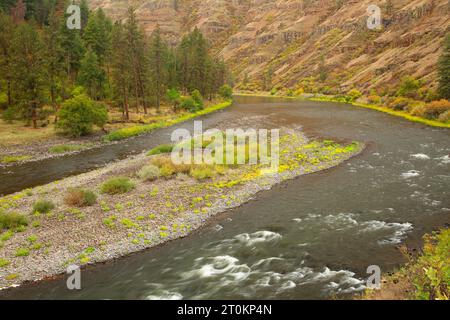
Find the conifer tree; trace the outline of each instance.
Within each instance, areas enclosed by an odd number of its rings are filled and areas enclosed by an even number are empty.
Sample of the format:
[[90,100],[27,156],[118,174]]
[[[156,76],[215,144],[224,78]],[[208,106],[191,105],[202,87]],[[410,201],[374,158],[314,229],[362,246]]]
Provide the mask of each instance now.
[[12,21],[10,17],[0,12],[0,80],[4,81],[6,85],[7,101],[7,106],[10,107],[12,106],[12,76],[13,72],[12,65],[12,55],[11,48],[14,30],[14,26]]
[[77,79],[79,84],[83,86],[86,90],[88,94],[91,98],[95,100],[99,100],[104,97],[104,87],[106,79],[105,72],[101,67],[99,63],[98,58],[94,51],[90,47],[81,62],[80,70]]
[[448,32],[444,41],[443,46],[443,52],[439,60],[438,67],[438,71],[439,85],[438,92],[441,97],[450,100],[450,32]]
[[[48,83],[50,91],[50,98],[53,109],[56,115],[58,110],[57,104],[58,86],[60,85],[64,70],[64,60],[63,51],[61,46],[60,27],[60,21],[54,12],[52,12],[49,17],[48,25],[44,29],[45,58],[47,63]],[[57,117],[55,117],[55,122],[57,121]]]
[[113,46],[115,49],[112,53],[112,79],[114,91],[114,97],[122,106],[123,113],[125,119],[129,120],[129,99],[132,76],[131,72],[132,64],[127,48],[127,37],[123,25],[120,23],[116,23],[113,28],[112,39]]
[[152,89],[153,94],[154,92],[156,107],[158,111],[160,107],[161,98],[166,91],[166,87],[168,75],[167,71],[168,55],[168,49],[161,37],[160,30],[158,27],[153,33],[151,38],[150,49],[150,66]]
[[15,29],[12,45],[13,69],[14,67],[13,79],[15,100],[23,118],[33,123],[33,127],[37,129],[37,121],[41,110],[46,100],[46,86],[47,78],[45,56],[45,48],[42,40],[35,26],[28,24],[21,24]]

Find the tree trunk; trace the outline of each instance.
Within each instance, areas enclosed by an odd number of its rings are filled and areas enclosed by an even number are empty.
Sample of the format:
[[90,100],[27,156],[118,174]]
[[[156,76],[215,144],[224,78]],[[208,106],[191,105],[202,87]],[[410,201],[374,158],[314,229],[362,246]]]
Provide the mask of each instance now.
[[7,93],[8,103],[8,107],[11,107],[12,105],[12,91],[11,86],[12,88],[11,81],[8,75],[7,88]]
[[37,129],[37,120],[36,105],[37,104],[33,103],[32,119],[33,124],[33,128],[36,129]]
[[129,120],[129,116],[128,99],[126,90],[125,88],[123,89],[124,95],[124,111],[125,109],[126,120]]

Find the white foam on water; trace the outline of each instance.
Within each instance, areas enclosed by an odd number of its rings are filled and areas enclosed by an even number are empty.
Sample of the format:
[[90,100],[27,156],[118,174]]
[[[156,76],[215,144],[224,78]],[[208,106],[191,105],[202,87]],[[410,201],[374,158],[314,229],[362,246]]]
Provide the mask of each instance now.
[[444,164],[450,164],[450,155],[445,155],[445,156],[437,158],[435,159],[440,160],[441,160],[441,163]]
[[420,171],[415,170],[411,170],[405,173],[402,173],[402,177],[406,179],[407,179],[419,176],[420,175]]
[[298,218],[292,220],[295,221],[293,222],[299,223],[303,221],[302,219]]
[[163,289],[160,293],[156,294],[148,295],[149,296],[145,297],[145,300],[182,300],[183,298],[184,297],[180,294],[176,292],[172,292],[164,290]]
[[275,241],[280,239],[283,237],[279,234],[274,232],[268,231],[257,231],[257,232],[250,234],[246,233],[242,234],[236,236],[235,239],[247,245],[247,246],[251,246],[258,243],[265,242]]
[[281,284],[281,286],[279,290],[283,291],[286,290],[292,289],[296,287],[296,284],[294,282],[289,280],[290,281],[287,281]]
[[200,266],[196,269],[186,272],[182,273],[181,276],[184,280],[190,280],[194,281],[199,278],[203,278],[224,277],[223,281],[227,280],[230,281],[240,281],[248,277],[250,273],[250,269],[247,265],[243,264],[238,264],[239,260],[237,258],[227,255],[223,255],[225,256],[220,256],[202,259],[197,261],[206,261],[206,264]]
[[419,154],[415,154],[411,155],[411,157],[419,160],[428,160],[432,159],[427,155],[422,153],[417,153]]
[[337,215],[329,215],[324,218],[325,222],[331,226],[345,228],[345,229],[353,227],[358,225],[358,221],[357,221],[353,218],[356,216],[352,213],[340,213]]
[[374,221],[368,221],[360,224],[366,227],[360,231],[361,233],[378,231],[383,230],[389,230],[393,232],[392,236],[382,240],[377,241],[380,245],[387,244],[399,244],[403,240],[405,235],[413,229],[412,223],[389,223],[382,221],[372,220]]

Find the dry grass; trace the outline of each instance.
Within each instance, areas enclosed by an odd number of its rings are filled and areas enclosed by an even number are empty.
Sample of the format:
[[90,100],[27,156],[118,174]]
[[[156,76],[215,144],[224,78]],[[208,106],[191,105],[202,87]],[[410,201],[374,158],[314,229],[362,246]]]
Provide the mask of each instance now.
[[9,146],[19,145],[24,144],[29,144],[34,142],[51,138],[56,136],[53,124],[49,125],[48,127],[35,129],[31,127],[25,127],[22,122],[16,121],[13,123],[8,123],[3,120],[0,120],[0,145]]

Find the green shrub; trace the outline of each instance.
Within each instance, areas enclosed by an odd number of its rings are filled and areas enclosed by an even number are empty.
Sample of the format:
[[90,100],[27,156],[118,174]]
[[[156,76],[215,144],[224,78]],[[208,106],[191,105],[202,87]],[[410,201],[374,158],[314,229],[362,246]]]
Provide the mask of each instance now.
[[147,165],[142,168],[141,168],[137,174],[140,179],[144,181],[151,181],[155,180],[160,177],[161,173],[159,168],[157,166],[153,165]]
[[69,189],[66,195],[64,200],[67,205],[80,207],[91,206],[95,204],[97,200],[97,196],[96,195],[93,191],[88,190],[79,188],[73,188]]
[[134,184],[129,178],[125,177],[113,177],[106,181],[101,187],[101,192],[104,193],[110,194],[110,195],[127,193],[135,188]]
[[27,226],[28,224],[27,218],[23,215],[14,212],[10,213],[7,213],[0,211],[0,230],[4,230],[15,229],[21,226]]
[[399,96],[411,98],[417,98],[418,96],[417,92],[421,86],[421,82],[420,81],[408,76],[402,78],[401,82],[397,91],[396,95]]
[[219,89],[219,93],[222,98],[224,99],[231,100],[233,97],[233,90],[229,85],[225,84]]
[[40,213],[45,214],[51,211],[55,208],[55,206],[53,202],[48,200],[39,200],[35,202],[33,206],[33,213],[39,212]]
[[16,251],[15,256],[18,257],[24,257],[29,255],[29,249],[25,248],[18,248]]
[[435,234],[424,236],[425,241],[423,249],[423,253],[415,264],[409,269],[412,281],[416,289],[415,298],[417,299],[434,300],[442,300],[450,297],[450,264],[448,263],[450,260],[450,230],[447,229]]
[[75,137],[87,135],[91,133],[94,125],[99,127],[103,127],[107,121],[108,117],[108,114],[105,106],[94,101],[84,94],[80,94],[64,102],[59,113],[59,120],[56,127],[63,133]]
[[200,110],[204,108],[203,99],[203,98],[199,90],[194,90],[191,94],[191,95],[196,107],[196,111]]
[[148,156],[156,155],[165,153],[169,153],[172,152],[173,148],[173,145],[165,144],[159,146],[154,148],[147,153]]
[[190,176],[198,180],[210,179],[211,178],[215,177],[217,174],[213,166],[205,165],[200,165],[192,168],[191,168],[190,172]]
[[347,94],[350,98],[351,96],[352,101],[354,101],[358,99],[362,96],[362,94],[359,90],[355,89],[350,90]]
[[11,262],[5,259],[1,258],[0,259],[0,268],[8,266],[10,263]]
[[166,93],[167,100],[172,104],[174,110],[176,110],[179,108],[181,101],[181,95],[179,91],[177,89],[173,88],[172,89],[168,89]]
[[190,112],[195,112],[196,110],[196,106],[195,101],[191,98],[193,97],[183,97],[181,101],[180,108],[181,108]]

